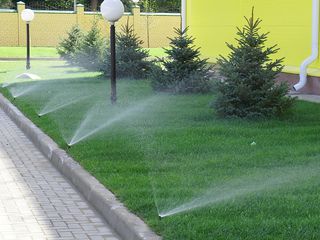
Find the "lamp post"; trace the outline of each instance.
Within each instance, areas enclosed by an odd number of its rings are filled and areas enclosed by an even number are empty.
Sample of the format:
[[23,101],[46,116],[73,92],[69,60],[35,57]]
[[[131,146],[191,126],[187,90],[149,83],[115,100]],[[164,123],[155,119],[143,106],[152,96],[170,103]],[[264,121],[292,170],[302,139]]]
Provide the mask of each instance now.
[[104,0],[101,5],[101,13],[104,18],[110,23],[110,38],[111,68],[111,102],[112,104],[116,103],[117,98],[116,87],[116,58],[115,37],[115,22],[117,22],[122,16],[124,12],[124,8],[123,3],[119,0]]
[[26,68],[27,70],[31,68],[30,63],[30,29],[29,25],[30,23],[34,18],[34,12],[30,9],[26,9],[22,11],[21,16],[22,20],[26,22],[27,40],[27,51]]

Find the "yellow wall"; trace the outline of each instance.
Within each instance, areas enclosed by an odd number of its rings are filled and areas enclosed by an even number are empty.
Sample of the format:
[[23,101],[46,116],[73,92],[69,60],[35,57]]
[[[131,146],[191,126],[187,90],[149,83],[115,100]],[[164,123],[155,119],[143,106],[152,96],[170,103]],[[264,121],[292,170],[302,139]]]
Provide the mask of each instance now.
[[[173,27],[178,28],[180,27],[181,22],[181,18],[176,16],[169,16],[171,15],[165,16],[158,15],[152,16],[145,15],[141,17],[141,20],[142,26],[144,30],[144,38],[149,40],[149,46],[145,46],[154,48],[164,46],[161,44],[166,43],[167,46],[169,42],[168,37],[172,37],[174,36],[174,32]],[[147,34],[150,36],[147,38]]]
[[75,14],[54,14],[38,13],[35,18],[30,27],[31,35],[32,46],[56,46],[57,42],[65,33],[69,29],[75,24],[76,20]]
[[15,13],[12,13],[4,12],[0,14],[0,40],[0,46],[17,46],[18,44],[18,18]]
[[[103,19],[99,13],[85,13],[83,6],[78,6],[76,12],[35,11],[35,19],[30,23],[31,39],[32,46],[56,46],[66,34],[66,33],[73,25],[78,24],[83,30],[87,31],[91,28],[92,24],[96,21],[104,36],[109,36],[109,24]],[[174,30],[172,29],[180,26],[181,19],[180,14],[140,14],[140,9],[134,9],[133,14],[127,13],[123,16],[117,24],[117,31],[129,21],[129,24],[134,24],[134,29],[137,34],[144,42],[144,47],[165,47],[169,45],[168,37],[172,36]],[[0,46],[24,46],[26,43],[26,24],[21,20],[20,15],[25,6],[22,2],[17,5],[17,11],[10,11],[0,10]]]
[[[199,45],[204,56],[210,58],[213,63],[219,54],[226,55],[228,52],[225,42],[233,43],[236,36],[236,26],[241,27],[245,24],[244,16],[250,17],[252,7],[255,6],[255,15],[263,20],[261,27],[263,32],[270,32],[268,45],[278,44],[281,50],[276,57],[285,57],[284,65],[291,66],[299,66],[303,60],[311,54],[311,40],[312,0],[229,0],[225,1],[217,0],[187,0],[187,14],[186,23],[190,28],[190,32],[196,39],[196,44]],[[320,68],[319,60],[311,66]]]

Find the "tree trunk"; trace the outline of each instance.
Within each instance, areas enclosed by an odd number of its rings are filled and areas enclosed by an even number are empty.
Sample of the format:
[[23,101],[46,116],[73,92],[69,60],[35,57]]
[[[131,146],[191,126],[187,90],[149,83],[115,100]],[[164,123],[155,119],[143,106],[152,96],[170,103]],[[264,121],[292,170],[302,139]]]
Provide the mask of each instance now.
[[91,0],[91,11],[97,11],[98,5],[98,0]]

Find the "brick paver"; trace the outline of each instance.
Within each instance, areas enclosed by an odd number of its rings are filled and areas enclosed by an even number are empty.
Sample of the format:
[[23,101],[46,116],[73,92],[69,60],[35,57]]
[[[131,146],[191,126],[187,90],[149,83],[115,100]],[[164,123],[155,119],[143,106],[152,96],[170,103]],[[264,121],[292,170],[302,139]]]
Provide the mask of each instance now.
[[21,240],[38,239],[42,240],[47,239],[103,239],[114,240],[119,239],[112,231],[103,219],[76,190],[35,147],[27,138],[19,128],[8,118],[4,112],[0,109],[0,239],[17,239]]

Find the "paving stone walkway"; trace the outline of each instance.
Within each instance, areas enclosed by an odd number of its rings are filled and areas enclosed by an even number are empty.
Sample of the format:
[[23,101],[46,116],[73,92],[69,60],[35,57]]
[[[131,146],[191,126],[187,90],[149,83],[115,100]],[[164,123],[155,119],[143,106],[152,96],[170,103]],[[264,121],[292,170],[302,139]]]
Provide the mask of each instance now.
[[113,232],[102,218],[64,177],[54,167],[35,147],[12,121],[8,118],[4,112],[0,109],[0,239],[14,239],[21,240],[38,239],[42,240],[49,239],[101,239],[114,240],[119,239]]

